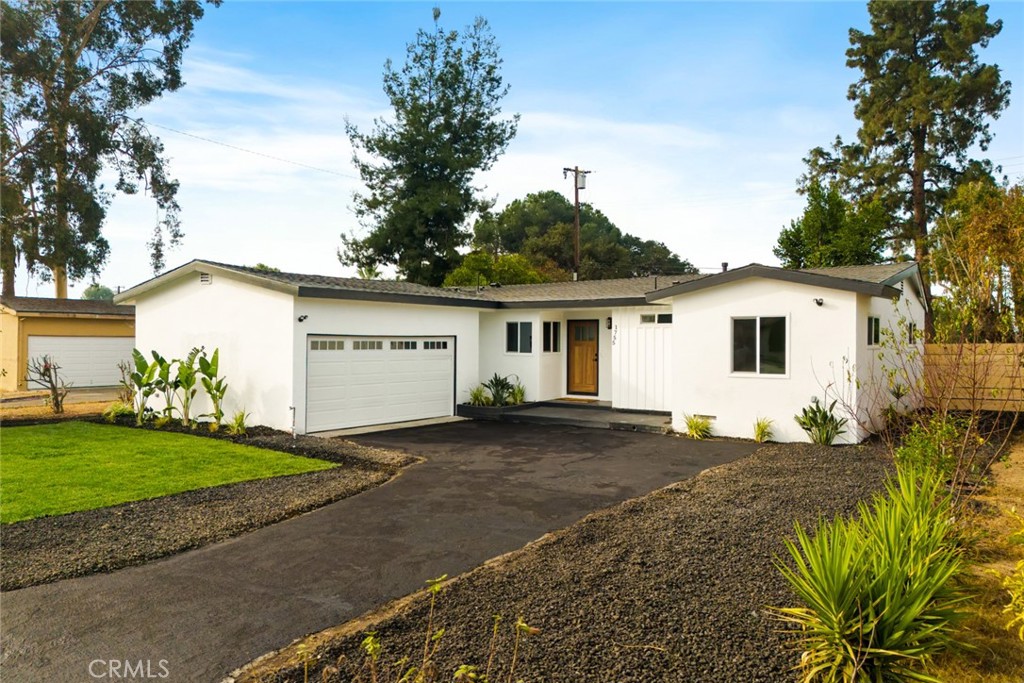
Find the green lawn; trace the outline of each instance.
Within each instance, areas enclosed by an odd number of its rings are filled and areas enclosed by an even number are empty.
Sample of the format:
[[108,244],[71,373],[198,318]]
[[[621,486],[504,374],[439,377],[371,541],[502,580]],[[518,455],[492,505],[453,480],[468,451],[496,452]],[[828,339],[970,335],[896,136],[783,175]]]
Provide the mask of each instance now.
[[43,516],[58,515],[235,482],[322,470],[334,467],[334,463],[207,438],[81,422],[63,422],[54,424],[4,428],[0,437],[0,522],[7,523]]

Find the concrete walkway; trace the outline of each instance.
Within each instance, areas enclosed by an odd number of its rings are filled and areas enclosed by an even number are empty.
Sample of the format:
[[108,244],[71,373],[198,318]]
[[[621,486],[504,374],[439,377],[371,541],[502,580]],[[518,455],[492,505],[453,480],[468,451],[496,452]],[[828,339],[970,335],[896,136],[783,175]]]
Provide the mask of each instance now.
[[[360,443],[407,450],[427,457],[389,484],[244,536],[135,568],[4,593],[0,598],[2,641],[0,676],[4,683],[46,681],[90,681],[113,660],[148,663],[151,676],[167,671],[164,681],[216,681],[247,661],[303,635],[340,623],[423,586],[423,580],[443,574],[456,575],[600,509],[753,452],[754,444],[691,441],[668,436],[557,426],[462,422],[359,437]],[[144,675],[117,679],[144,681]]]

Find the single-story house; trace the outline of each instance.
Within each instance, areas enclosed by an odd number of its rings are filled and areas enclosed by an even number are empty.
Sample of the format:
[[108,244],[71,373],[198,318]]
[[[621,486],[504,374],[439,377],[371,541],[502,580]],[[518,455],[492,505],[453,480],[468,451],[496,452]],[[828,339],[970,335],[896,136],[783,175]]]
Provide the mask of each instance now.
[[26,380],[29,360],[47,355],[53,358],[60,367],[59,376],[73,387],[114,386],[120,381],[119,362],[130,359],[134,345],[135,319],[133,307],[102,301],[24,297],[2,297],[0,301],[0,366],[4,371],[0,376],[0,391],[9,392],[42,388]]
[[[716,435],[750,437],[756,417],[772,418],[778,440],[806,440],[792,416],[829,389],[866,414],[881,408],[864,404],[861,384],[883,372],[876,365],[881,328],[923,324],[922,286],[915,263],[797,271],[753,265],[712,275],[690,275],[472,288],[437,288],[402,282],[281,273],[195,260],[123,292],[114,300],[135,305],[137,346],[170,357],[183,357],[192,347],[220,348],[221,370],[230,385],[226,411],[245,409],[253,422],[303,433],[452,415],[457,404],[468,400],[470,390],[494,374],[513,375],[525,386],[528,401],[585,396],[621,409],[671,412],[674,428],[683,430],[687,414],[713,415]],[[843,440],[858,441],[866,432],[852,428]]]

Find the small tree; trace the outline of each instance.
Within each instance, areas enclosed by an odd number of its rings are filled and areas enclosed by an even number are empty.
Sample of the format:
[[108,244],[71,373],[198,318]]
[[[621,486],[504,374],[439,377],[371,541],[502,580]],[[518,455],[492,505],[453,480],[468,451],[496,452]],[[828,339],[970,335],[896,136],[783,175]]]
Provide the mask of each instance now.
[[63,404],[71,385],[67,385],[59,373],[61,366],[57,365],[51,356],[44,355],[38,358],[30,359],[28,367],[28,381],[40,384],[49,392],[48,401],[53,413],[58,414],[65,412]]
[[105,301],[112,302],[114,297],[114,293],[110,288],[95,282],[85,289],[82,294],[81,299],[85,300],[100,301]]

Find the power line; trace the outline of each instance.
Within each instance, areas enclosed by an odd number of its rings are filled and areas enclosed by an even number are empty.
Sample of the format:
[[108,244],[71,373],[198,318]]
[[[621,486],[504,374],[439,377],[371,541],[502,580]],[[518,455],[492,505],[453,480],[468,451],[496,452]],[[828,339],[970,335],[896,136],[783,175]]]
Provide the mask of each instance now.
[[355,176],[342,173],[337,171],[287,159],[223,142],[166,126],[158,123],[147,122],[146,124],[185,136],[216,145],[273,160],[316,171],[329,174],[340,177],[357,180],[362,180]]

